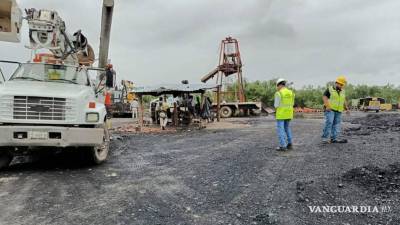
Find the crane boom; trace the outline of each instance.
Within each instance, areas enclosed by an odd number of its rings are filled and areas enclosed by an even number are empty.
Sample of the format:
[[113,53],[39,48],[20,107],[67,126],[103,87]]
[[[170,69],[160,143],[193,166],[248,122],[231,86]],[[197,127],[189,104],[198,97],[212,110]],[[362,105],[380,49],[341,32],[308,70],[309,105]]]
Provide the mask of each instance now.
[[100,68],[104,68],[106,66],[108,59],[109,48],[111,29],[114,5],[114,0],[104,0],[103,3],[102,15],[101,28],[100,40],[99,53],[99,63],[98,67]]

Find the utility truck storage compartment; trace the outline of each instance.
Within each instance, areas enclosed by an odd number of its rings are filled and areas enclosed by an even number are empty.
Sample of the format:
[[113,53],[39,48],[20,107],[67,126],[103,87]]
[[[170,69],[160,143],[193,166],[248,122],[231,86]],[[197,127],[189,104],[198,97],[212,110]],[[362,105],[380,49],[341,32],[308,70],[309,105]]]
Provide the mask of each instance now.
[[0,31],[3,32],[11,32],[11,12],[12,6],[11,2],[7,1],[1,1],[0,4]]
[[20,30],[22,23],[22,13],[17,4],[15,0],[1,0],[0,3],[0,41],[13,42],[20,42]]

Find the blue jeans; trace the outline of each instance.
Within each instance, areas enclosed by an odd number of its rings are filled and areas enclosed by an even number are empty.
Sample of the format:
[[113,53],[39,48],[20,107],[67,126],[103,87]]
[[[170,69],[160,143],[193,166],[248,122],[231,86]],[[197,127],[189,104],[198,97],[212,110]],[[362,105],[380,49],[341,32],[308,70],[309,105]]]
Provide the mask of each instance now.
[[290,120],[277,120],[277,124],[276,122],[277,128],[277,132],[279,140],[279,143],[280,147],[286,148],[288,144],[292,144],[292,134],[291,129],[289,125],[290,124]]
[[341,128],[341,119],[342,113],[340,112],[330,111],[326,111],[324,112],[325,120],[325,125],[324,125],[322,138],[324,139],[328,139],[329,138],[332,140],[336,140],[336,139],[340,132]]

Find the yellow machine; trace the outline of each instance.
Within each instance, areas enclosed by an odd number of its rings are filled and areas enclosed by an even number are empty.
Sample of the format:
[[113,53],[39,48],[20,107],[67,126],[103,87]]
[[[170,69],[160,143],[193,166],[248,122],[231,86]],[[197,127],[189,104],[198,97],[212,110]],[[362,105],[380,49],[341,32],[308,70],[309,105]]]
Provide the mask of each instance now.
[[374,111],[378,112],[381,110],[381,106],[384,105],[387,107],[385,103],[385,99],[384,98],[376,97],[365,97],[367,98],[362,98],[359,103],[360,105],[360,110],[367,111]]
[[380,110],[383,111],[391,111],[393,108],[392,104],[384,103],[386,104],[381,104],[380,106]]
[[136,96],[134,92],[133,93],[134,83],[132,82],[127,80],[123,80],[122,79],[120,88],[117,90],[113,91],[113,95],[111,107],[112,115],[115,117],[131,117],[132,115],[131,103],[136,99]]
[[123,87],[123,91],[125,91],[126,97],[125,102],[127,103],[131,103],[136,97],[135,93],[133,91],[134,87],[134,83],[130,81],[126,80],[122,80],[121,82]]

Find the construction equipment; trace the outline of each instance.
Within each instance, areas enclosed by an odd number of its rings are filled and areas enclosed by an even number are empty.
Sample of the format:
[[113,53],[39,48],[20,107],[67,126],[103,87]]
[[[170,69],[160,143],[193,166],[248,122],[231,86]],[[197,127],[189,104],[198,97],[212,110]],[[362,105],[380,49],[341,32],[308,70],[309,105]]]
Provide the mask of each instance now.
[[20,42],[20,35],[22,23],[22,12],[21,10],[16,3],[15,0],[4,0],[0,1],[0,36],[1,40],[9,42]]
[[100,68],[104,68],[108,63],[109,44],[110,42],[111,28],[113,15],[114,5],[114,0],[103,0],[102,16],[101,23],[100,45],[99,46],[99,62],[98,67]]
[[366,112],[368,111],[372,111],[379,112],[381,109],[381,104],[385,104],[385,100],[384,98],[376,97],[368,97],[364,98],[361,98],[359,101],[359,109]]
[[[35,52],[40,49],[46,49],[51,53],[38,54],[28,63],[1,61],[2,62],[18,64],[18,68],[7,82],[2,75],[0,79],[0,168],[8,166],[14,156],[40,148],[47,147],[52,150],[79,147],[93,163],[101,163],[105,161],[108,155],[109,145],[109,133],[107,127],[106,107],[99,99],[99,93],[94,83],[89,77],[90,70],[96,73],[104,70],[92,67],[94,60],[94,53],[87,40],[80,30],[72,34],[67,32],[66,24],[56,11],[44,9],[28,9],[24,18],[28,21],[30,43],[29,48]],[[0,22],[4,32],[0,32],[0,41],[19,42],[20,38],[21,12],[15,0],[2,0],[0,6]]]
[[131,104],[136,98],[136,97],[133,91],[134,86],[133,82],[127,80],[123,80],[122,79],[120,88],[118,90],[114,90],[113,93],[112,101],[110,109],[111,109],[111,114],[115,117],[132,117],[132,111]]
[[392,111],[393,109],[393,104],[388,103],[384,103],[380,105],[380,111]]
[[[213,70],[202,78],[201,81],[205,83],[216,76],[216,81],[220,86],[222,90],[222,97],[220,100],[220,115],[225,118],[242,114],[247,116],[251,113],[259,114],[261,111],[261,102],[247,102],[246,100],[242,69],[243,65],[240,52],[238,40],[231,37],[228,37],[221,41],[219,59],[219,65]],[[232,76],[236,76],[236,82],[232,83],[230,79]],[[213,104],[214,109],[218,106],[218,102]],[[233,92],[229,90],[233,88]]]

